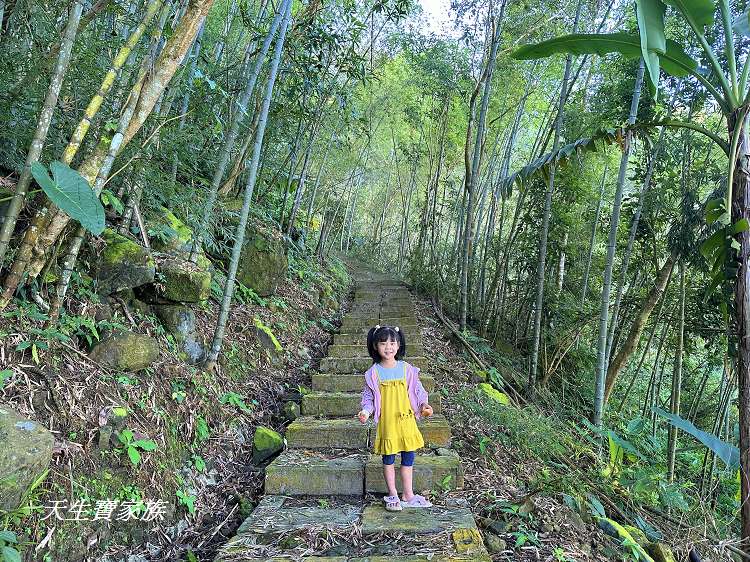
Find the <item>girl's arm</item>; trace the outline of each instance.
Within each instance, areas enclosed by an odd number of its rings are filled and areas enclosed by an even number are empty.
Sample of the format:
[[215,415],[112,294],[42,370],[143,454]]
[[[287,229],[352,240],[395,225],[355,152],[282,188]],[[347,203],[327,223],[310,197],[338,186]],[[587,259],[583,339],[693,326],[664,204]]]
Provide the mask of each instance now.
[[366,378],[361,397],[361,410],[367,412],[368,416],[373,414],[374,410],[374,395],[371,389],[367,383]]
[[429,397],[427,392],[424,388],[419,377],[420,369],[416,367],[412,366],[415,371],[416,384],[415,387],[416,393],[420,407],[428,404]]

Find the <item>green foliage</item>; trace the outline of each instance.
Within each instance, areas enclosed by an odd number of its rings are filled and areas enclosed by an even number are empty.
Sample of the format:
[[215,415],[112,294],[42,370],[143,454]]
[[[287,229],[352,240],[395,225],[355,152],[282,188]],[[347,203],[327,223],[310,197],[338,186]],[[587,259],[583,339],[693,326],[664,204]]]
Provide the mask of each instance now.
[[0,530],[0,561],[5,562],[21,562],[21,557],[19,551],[15,548],[18,544],[18,540],[14,532],[6,530]]
[[154,441],[146,439],[135,439],[133,431],[125,429],[117,433],[117,436],[121,444],[123,445],[128,457],[133,465],[137,466],[141,459],[140,451],[150,452],[156,450],[157,446]]
[[49,166],[53,176],[50,177],[45,167],[39,162],[32,163],[32,174],[52,202],[78,222],[87,230],[95,235],[99,235],[104,231],[105,225],[104,209],[99,199],[93,191],[87,181],[77,172],[62,162],[55,161]]
[[738,468],[740,463],[740,454],[738,448],[730,444],[723,441],[716,436],[707,432],[697,429],[692,423],[678,415],[669,413],[660,408],[654,408],[654,411],[660,416],[666,419],[674,426],[690,434],[711,450],[718,457],[722,460],[728,469],[733,470]]
[[195,506],[196,496],[182,490],[176,490],[176,497],[178,498],[179,504],[185,506],[191,515],[195,514]]
[[[233,391],[230,391],[225,393],[221,396],[219,401],[223,404],[228,404],[234,406],[242,411],[246,413],[252,412],[252,407],[248,406],[244,401],[245,397]],[[257,401],[253,400],[253,405],[257,405]]]

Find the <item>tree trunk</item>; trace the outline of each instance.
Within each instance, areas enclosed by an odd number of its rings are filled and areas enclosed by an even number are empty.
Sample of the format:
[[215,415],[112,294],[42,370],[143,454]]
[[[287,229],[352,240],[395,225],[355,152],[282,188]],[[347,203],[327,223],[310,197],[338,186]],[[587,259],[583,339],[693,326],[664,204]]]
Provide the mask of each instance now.
[[605,185],[608,167],[608,160],[605,164],[605,167],[601,182],[600,193],[592,226],[592,232],[590,240],[588,257],[584,275],[581,300],[581,304],[585,305],[588,288],[590,270],[593,254],[596,238],[596,232],[598,225],[601,210],[604,198]]
[[[680,412],[682,377],[682,367],[684,348],[685,297],[685,268],[683,260],[679,260],[680,292],[679,319],[677,338],[677,348],[675,354],[673,373],[671,399],[671,413],[675,414],[679,416]],[[670,483],[674,481],[676,449],[677,441],[677,427],[670,424],[668,436],[668,479]]]
[[620,373],[625,366],[637,347],[643,329],[651,313],[663,295],[673,268],[675,259],[675,255],[670,255],[665,262],[658,274],[654,285],[651,289],[631,326],[628,336],[607,370],[604,388],[604,402],[608,401]]
[[[750,555],[750,231],[746,230],[735,235],[735,239],[741,245],[737,257],[740,264],[735,286],[734,311],[734,319],[737,341],[737,361],[739,428],[740,470],[741,492],[740,500],[741,509],[741,538],[744,543],[743,550]],[[733,179],[731,187],[731,223],[735,224],[742,219],[750,219],[750,142],[744,109],[740,109],[728,118],[729,138],[733,138],[736,126],[740,128]]]
[[[48,249],[54,246],[60,233],[70,219],[52,203],[48,202],[35,215],[25,233],[10,272],[6,277],[0,302],[0,309],[5,308],[10,301],[24,274],[28,270],[29,278],[35,278],[44,266]],[[144,18],[117,53],[108,72],[103,79],[97,92],[90,101],[81,120],[72,135],[61,157],[63,163],[70,165],[87,133],[94,117],[103,103],[105,97],[112,87],[123,65],[147,28],[148,24],[156,15],[162,4],[162,0],[150,0]],[[88,166],[89,171],[95,166]],[[84,162],[80,168],[86,167]],[[53,224],[54,219],[58,220]]]
[[614,336],[621,304],[624,292],[625,280],[627,277],[630,259],[645,199],[651,185],[651,181],[653,174],[656,162],[660,154],[664,141],[665,131],[665,127],[662,127],[657,143],[653,150],[644,179],[642,188],[639,197],[639,202],[632,220],[628,241],[624,252],[618,284],[614,308],[612,314],[611,326],[608,338],[606,353],[607,363],[608,365],[611,355]]
[[[633,135],[629,130],[625,136],[612,212],[608,242],[608,251],[605,266],[599,324],[599,341],[598,346],[593,421],[594,425],[601,426],[604,408],[606,401],[606,394],[605,385],[607,378],[606,348],[608,329],[609,304],[617,234],[622,197],[630,153]],[[638,108],[645,65],[641,58],[636,78],[631,104],[628,124],[632,125],[635,121]]]
[[209,373],[213,371],[221,349],[234,291],[236,274],[240,259],[257,174],[271,100],[291,15],[292,0],[285,0],[279,10],[283,15],[279,36],[275,48],[270,70],[254,145],[253,154],[247,186],[245,190],[243,204],[238,225],[235,232],[235,239],[227,275],[220,312],[210,351],[205,361],[204,368]]
[[[24,167],[18,182],[13,196],[5,215],[0,222],[0,264],[2,264],[29,186],[31,182],[31,167],[40,157],[47,135],[64,77],[70,62],[72,48],[79,24],[83,7],[83,0],[75,0],[70,13],[64,33],[58,58],[37,125],[36,131],[29,150]],[[0,7],[0,21],[2,21],[2,11]]]
[[273,19],[260,51],[243,90],[231,119],[229,128],[219,156],[219,160],[213,176],[207,199],[205,205],[200,227],[194,241],[190,257],[191,261],[195,261],[200,251],[202,240],[208,228],[219,188],[231,156],[239,131],[240,126],[247,113],[247,109],[263,64],[273,39],[283,17],[280,9]]
[[[501,32],[501,27],[507,0],[503,0],[498,17],[494,23],[494,29],[491,35],[491,43],[484,75],[484,88],[478,121],[472,161],[470,165],[468,155],[471,127],[471,120],[467,129],[467,143],[465,153],[466,176],[465,187],[467,198],[465,213],[465,228],[460,283],[459,313],[460,323],[459,330],[464,331],[467,325],[469,264],[473,249],[474,228],[473,211],[476,187],[475,183],[480,169],[487,110],[489,103],[492,79]],[[481,83],[481,79],[473,96],[475,100]]]
[[[539,236],[538,255],[536,273],[536,292],[533,310],[533,326],[531,359],[528,376],[527,391],[528,397],[533,399],[535,395],[538,372],[539,353],[541,340],[541,323],[544,294],[546,267],[547,245],[551,212],[552,197],[554,190],[554,186],[556,166],[552,162],[549,172],[549,177],[546,188],[540,237]],[[560,143],[560,135],[564,110],[564,104],[573,56],[567,55],[565,69],[561,86],[557,118],[555,124],[554,138],[552,152],[557,151]],[[582,0],[579,0],[576,20],[574,26],[574,31],[577,26]]]

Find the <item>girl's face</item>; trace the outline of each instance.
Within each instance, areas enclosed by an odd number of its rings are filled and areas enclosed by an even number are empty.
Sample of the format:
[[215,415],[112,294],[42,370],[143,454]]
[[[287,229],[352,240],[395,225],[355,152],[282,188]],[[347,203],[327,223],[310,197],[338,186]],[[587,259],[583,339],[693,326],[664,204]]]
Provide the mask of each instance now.
[[399,349],[399,343],[394,340],[387,340],[382,342],[378,342],[376,348],[381,358],[381,359],[388,360],[395,358],[395,356]]

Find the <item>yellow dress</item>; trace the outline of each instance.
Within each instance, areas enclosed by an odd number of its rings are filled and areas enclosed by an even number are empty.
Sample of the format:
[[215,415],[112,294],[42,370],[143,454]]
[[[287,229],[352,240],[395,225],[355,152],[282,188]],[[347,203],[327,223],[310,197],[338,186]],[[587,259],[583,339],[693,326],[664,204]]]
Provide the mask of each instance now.
[[386,455],[394,454],[404,451],[414,451],[424,446],[424,441],[422,435],[417,426],[415,416],[409,399],[406,382],[406,367],[404,363],[404,373],[401,379],[381,381],[375,366],[375,373],[378,381],[381,398],[380,416],[378,422],[374,448],[375,454]]

